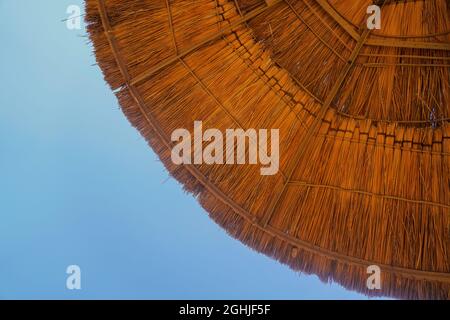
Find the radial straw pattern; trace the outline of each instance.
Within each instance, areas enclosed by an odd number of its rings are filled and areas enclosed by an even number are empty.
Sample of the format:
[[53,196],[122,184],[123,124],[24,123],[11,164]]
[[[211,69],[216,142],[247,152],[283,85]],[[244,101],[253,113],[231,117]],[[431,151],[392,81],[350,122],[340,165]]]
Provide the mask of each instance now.
[[[383,24],[381,29],[372,31],[366,28],[366,9],[373,1],[301,0],[270,1],[254,0],[86,0],[88,29],[99,65],[129,120],[147,140],[171,174],[191,192],[214,220],[232,235],[250,247],[276,259],[296,270],[316,274],[325,281],[336,281],[346,287],[370,295],[385,295],[403,298],[425,298],[448,299],[450,295],[450,123],[450,2],[445,0],[417,1],[385,1],[381,5]],[[260,167],[251,165],[196,164],[176,165],[171,161],[171,133],[178,128],[193,130],[193,121],[202,121],[205,129],[214,128],[224,131],[230,128],[276,128],[280,130],[279,172],[272,176],[260,175]],[[377,264],[382,271],[382,290],[369,290],[366,285],[367,268]]]

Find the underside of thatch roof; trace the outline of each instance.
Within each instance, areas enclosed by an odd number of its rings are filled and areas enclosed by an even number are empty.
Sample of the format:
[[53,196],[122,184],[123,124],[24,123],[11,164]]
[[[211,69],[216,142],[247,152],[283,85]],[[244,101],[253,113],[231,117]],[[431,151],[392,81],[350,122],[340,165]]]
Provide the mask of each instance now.
[[[368,0],[339,1],[331,0],[86,0],[87,22],[98,63],[127,117],[148,141],[172,175],[192,193],[213,219],[232,235],[252,248],[264,253],[299,271],[316,274],[325,281],[336,281],[346,287],[370,295],[385,295],[403,298],[450,299],[450,107],[450,0],[381,1],[382,27],[379,31],[366,28]],[[171,133],[178,128],[192,129],[194,120],[202,120],[205,128],[280,128],[280,171],[275,176],[262,176],[257,165],[174,165],[171,160]],[[366,285],[367,268],[377,264],[382,270],[382,290],[369,290]]]

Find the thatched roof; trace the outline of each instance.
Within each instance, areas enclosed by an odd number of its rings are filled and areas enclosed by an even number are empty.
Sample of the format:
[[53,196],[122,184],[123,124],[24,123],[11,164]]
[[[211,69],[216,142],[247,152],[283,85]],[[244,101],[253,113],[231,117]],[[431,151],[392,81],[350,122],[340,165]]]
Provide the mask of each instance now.
[[[192,193],[215,221],[243,243],[300,271],[316,274],[325,281],[333,280],[348,288],[370,295],[385,295],[403,298],[450,298],[450,123],[450,0],[377,1],[382,7],[382,29],[370,31],[366,27],[368,0],[341,1],[337,0],[86,0],[87,22],[98,63],[127,117],[148,141],[170,173]],[[208,128],[280,128],[280,172],[273,176],[262,176],[257,165],[174,165],[171,161],[171,132],[177,128],[192,128],[193,120],[201,120]],[[366,285],[368,265],[378,265],[382,271],[382,290],[368,290]]]

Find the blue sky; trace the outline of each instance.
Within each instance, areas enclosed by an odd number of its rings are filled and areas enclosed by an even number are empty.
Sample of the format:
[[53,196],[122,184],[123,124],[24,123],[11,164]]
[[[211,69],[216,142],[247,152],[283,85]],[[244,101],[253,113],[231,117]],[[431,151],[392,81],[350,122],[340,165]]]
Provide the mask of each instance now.
[[[114,96],[104,82],[94,58],[84,30],[68,30],[64,22],[67,7],[72,4],[83,6],[82,0],[0,0],[0,68],[0,299],[81,299],[119,299],[358,299],[366,297],[347,291],[338,285],[321,283],[315,276],[298,275],[288,268],[244,246],[212,222],[192,197],[184,193],[180,185],[169,177],[157,157],[123,115]],[[82,290],[66,290],[66,267],[73,264],[79,265],[82,273]]]

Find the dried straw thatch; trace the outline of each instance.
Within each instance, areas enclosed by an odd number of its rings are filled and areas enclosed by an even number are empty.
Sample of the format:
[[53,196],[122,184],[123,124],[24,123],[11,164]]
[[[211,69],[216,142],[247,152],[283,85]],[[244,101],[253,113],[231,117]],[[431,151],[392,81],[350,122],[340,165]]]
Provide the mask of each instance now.
[[[192,193],[215,221],[243,243],[300,271],[316,274],[325,281],[334,280],[348,288],[372,295],[380,294],[404,298],[429,298],[448,299],[450,295],[450,179],[450,80],[450,0],[382,0],[382,29],[370,31],[365,27],[369,0],[86,0],[88,28],[98,62],[111,88],[115,91],[126,116],[148,141],[172,175]],[[175,128],[192,128],[193,120],[202,120],[206,128],[280,128],[280,172],[273,176],[260,176],[259,166],[201,165],[176,166],[170,161],[171,133]],[[367,290],[367,266],[376,264],[382,269],[382,291]]]

